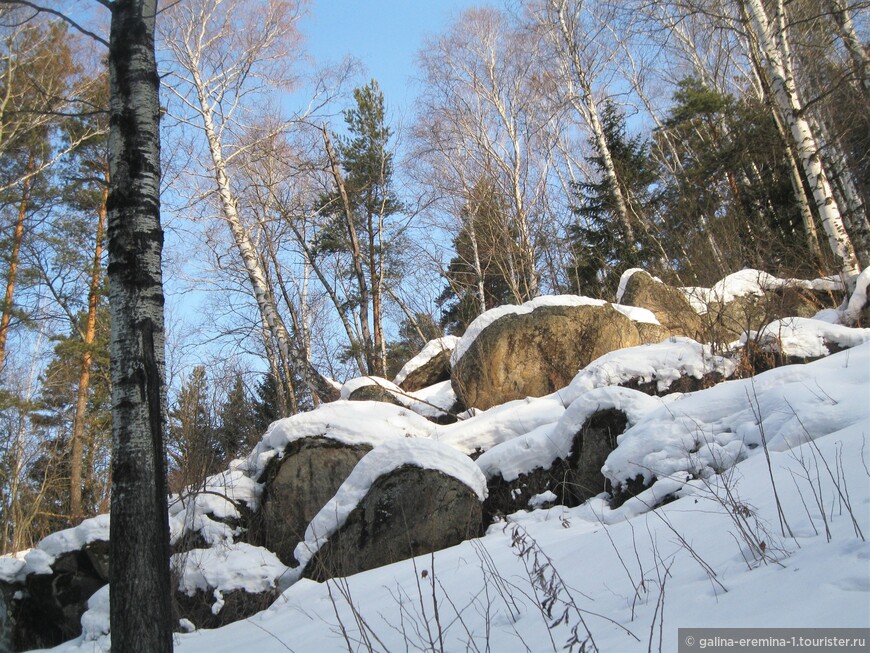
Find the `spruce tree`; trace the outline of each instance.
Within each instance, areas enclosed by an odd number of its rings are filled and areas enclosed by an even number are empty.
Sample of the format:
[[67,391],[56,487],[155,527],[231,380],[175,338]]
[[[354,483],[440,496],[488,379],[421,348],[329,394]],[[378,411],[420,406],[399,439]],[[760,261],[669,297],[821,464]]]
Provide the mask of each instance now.
[[[642,230],[634,229],[633,239],[627,232],[623,221],[619,219],[616,198],[611,185],[603,176],[604,164],[600,154],[587,159],[599,177],[596,181],[580,182],[575,185],[576,196],[573,211],[579,221],[568,228],[567,238],[572,260],[567,272],[573,291],[579,294],[612,300],[622,272],[631,267],[649,266],[657,258],[649,237]],[[601,113],[601,125],[621,187],[621,192],[635,223],[650,222],[653,214],[652,198],[650,188],[656,180],[656,170],[650,157],[648,143],[639,135],[631,136],[627,134],[624,113],[611,101],[607,101]]]

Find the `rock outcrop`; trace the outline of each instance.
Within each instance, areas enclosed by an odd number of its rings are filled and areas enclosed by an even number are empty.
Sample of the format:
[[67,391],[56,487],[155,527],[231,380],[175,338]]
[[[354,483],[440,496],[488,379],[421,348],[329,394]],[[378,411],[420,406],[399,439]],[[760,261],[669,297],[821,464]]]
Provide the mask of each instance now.
[[630,275],[625,275],[620,294],[616,297],[616,301],[623,304],[647,309],[654,313],[659,322],[672,333],[698,339],[702,326],[702,319],[682,291],[666,284],[643,270],[632,270]]
[[306,576],[319,581],[352,574],[449,547],[481,534],[482,516],[480,500],[464,483],[441,472],[406,465],[378,479],[372,486],[366,497],[348,518],[344,526],[322,547],[306,569]]
[[428,342],[420,353],[408,362],[399,372],[393,382],[406,391],[410,392],[422,389],[450,379],[450,356],[459,338],[451,335]]

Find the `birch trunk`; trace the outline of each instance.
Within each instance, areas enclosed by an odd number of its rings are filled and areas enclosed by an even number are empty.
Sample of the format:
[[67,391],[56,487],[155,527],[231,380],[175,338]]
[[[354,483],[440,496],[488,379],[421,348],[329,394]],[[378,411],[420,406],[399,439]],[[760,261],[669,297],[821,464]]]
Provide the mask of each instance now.
[[[781,140],[786,150],[786,157],[789,168],[793,195],[801,214],[802,222],[808,246],[815,260],[821,263],[822,254],[814,218],[810,206],[810,200],[805,191],[798,161],[794,151],[794,143],[785,124],[780,109],[773,96],[768,78],[757,52],[758,43],[753,37],[750,30],[748,49],[750,54],[750,59],[761,90],[762,99],[769,108]],[[744,4],[741,8],[744,25],[748,23],[749,18]]]
[[468,230],[470,242],[472,246],[473,260],[473,265],[477,279],[476,285],[479,302],[479,315],[487,311],[486,300],[484,278],[480,257],[475,225],[474,224],[474,218],[472,218]]
[[627,203],[621,189],[609,147],[607,143],[588,76],[581,60],[576,37],[566,18],[567,0],[549,0],[550,9],[555,12],[565,54],[567,55],[571,78],[580,86],[580,94],[572,93],[571,103],[587,124],[592,132],[596,151],[601,158],[605,179],[613,197],[618,218],[622,223],[628,240],[633,243],[635,239]]
[[108,274],[110,285],[113,443],[111,520],[110,525],[111,589],[110,622],[113,652],[170,653],[173,649],[165,445],[164,440],[166,405],[163,297],[161,263],[163,232],[160,223],[160,186],[159,79],[155,60],[154,29],[158,0],[116,0],[112,5],[109,57],[110,79],[110,120],[109,153],[111,180],[108,201]]
[[865,94],[870,94],[870,58],[858,35],[846,4],[845,0],[833,0],[834,9],[833,16],[837,26],[839,34],[851,58],[854,73]]
[[190,70],[197,93],[203,126],[213,165],[216,185],[224,219],[228,225],[246,270],[256,302],[280,350],[281,356],[292,364],[315,396],[315,400],[331,401],[338,398],[338,390],[335,384],[315,370],[305,356],[291,344],[291,337],[277,309],[276,303],[267,283],[264,269],[254,245],[238,214],[236,199],[231,189],[220,141],[214,123],[204,84],[198,70]]
[[[799,99],[794,78],[791,74],[784,54],[787,50],[787,36],[783,29],[776,29],[779,20],[770,21],[761,0],[742,0],[749,17],[751,29],[763,55],[774,98],[794,141],[796,153],[812,192],[817,209],[831,248],[840,263],[840,271],[847,279],[857,276],[861,269],[853,247],[846,230],[821,160],[817,144]],[[782,13],[782,4],[777,2],[778,11]]]

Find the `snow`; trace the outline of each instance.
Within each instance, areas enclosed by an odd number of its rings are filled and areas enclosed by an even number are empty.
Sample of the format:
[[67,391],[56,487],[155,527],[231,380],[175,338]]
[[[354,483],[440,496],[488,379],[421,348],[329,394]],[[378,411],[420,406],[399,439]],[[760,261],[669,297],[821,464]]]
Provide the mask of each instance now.
[[[620,278],[615,298],[617,303],[621,302],[628,284],[629,279],[636,273],[643,273],[648,274],[646,271],[640,268],[631,268],[623,272]],[[661,282],[661,280],[657,277],[650,275],[656,281]]]
[[487,480],[500,475],[505,481],[510,482],[538,468],[549,469],[557,459],[565,459],[570,455],[574,438],[590,416],[599,411],[611,408],[625,412],[630,426],[634,425],[645,415],[662,404],[662,400],[631,389],[616,387],[603,387],[586,393],[568,407],[555,424],[543,425],[522,436],[511,439],[497,445],[482,454],[476,461]]
[[169,498],[170,540],[173,544],[188,532],[198,532],[209,545],[231,542],[242,533],[242,529],[232,527],[220,520],[238,520],[241,516],[236,504],[245,503],[250,510],[257,510],[262,487],[240,469],[241,461],[233,461],[230,465],[230,469],[207,478],[203,484],[187,488],[181,495],[174,495]]
[[99,515],[82,521],[78,526],[53,533],[44,538],[32,549],[9,556],[0,557],[0,581],[9,582],[21,582],[28,574],[52,574],[52,566],[56,559],[65,553],[78,550],[95,541],[109,541],[109,515]]
[[[730,477],[714,477],[710,485],[683,483],[677,500],[653,512],[633,513],[624,506],[613,511],[599,498],[572,509],[561,506],[514,515],[491,528],[485,537],[434,554],[354,575],[338,584],[301,580],[286,590],[267,611],[223,628],[175,635],[177,653],[275,653],[288,650],[336,653],[349,650],[340,627],[352,638],[360,637],[358,623],[364,622],[388,650],[425,649],[416,629],[397,626],[414,616],[425,635],[425,623],[444,641],[444,650],[523,650],[542,651],[563,649],[579,619],[570,611],[568,622],[550,626],[570,598],[580,610],[599,650],[638,653],[650,650],[677,651],[678,627],[866,627],[868,622],[868,544],[855,534],[852,515],[865,536],[870,530],[870,487],[861,461],[867,430],[856,425],[838,435],[825,437],[785,453],[771,452],[771,469],[785,516],[795,537],[781,535],[768,467],[762,455],[740,463]],[[515,544],[516,537],[545,556],[559,576],[552,584],[558,591],[553,620],[542,618],[539,604],[544,595],[531,581]],[[751,509],[753,533],[768,543],[766,559],[753,559],[726,505],[729,494]],[[86,635],[55,649],[63,652],[109,651],[109,638],[90,627]],[[823,461],[833,464],[842,460],[840,476],[847,483],[853,514],[839,502],[836,483],[825,473]],[[806,510],[795,487],[811,498],[810,482],[819,488],[822,510],[809,503]],[[433,595],[441,612],[441,631],[432,617]],[[507,581],[522,591],[499,592]],[[820,468],[811,467],[814,455]]]
[[839,432],[857,426],[866,428],[870,420],[870,403],[867,390],[870,385],[870,342],[809,364],[780,367],[748,379],[725,382],[702,392],[692,393],[670,402],[618,437],[617,447],[606,460],[603,472],[616,485],[642,475],[645,481],[685,474],[706,479],[763,450],[765,442],[771,451],[783,451],[825,435]]
[[854,347],[865,342],[870,342],[870,328],[851,328],[838,324],[833,324],[823,320],[795,317],[773,321],[757,332],[752,331],[742,337],[740,343],[744,344],[749,340],[754,340],[767,350],[781,353],[787,356],[806,358],[816,358],[830,355],[832,345],[839,349],[844,349]]
[[94,541],[98,540],[109,541],[109,515],[100,515],[83,521],[78,526],[51,534],[46,537],[37,544],[39,549],[56,558],[62,554],[70,551],[77,550]]
[[[860,276],[856,292],[845,308],[812,318],[778,320],[752,336],[790,356],[827,356],[809,364],[787,366],[692,393],[652,397],[618,385],[634,378],[666,390],[679,376],[701,377],[712,370],[731,377],[735,363],[688,339],[679,338],[605,354],[578,373],[569,386],[548,396],[508,402],[448,426],[436,426],[408,408],[368,402],[339,402],[273,424],[251,456],[205,482],[208,493],[175,498],[170,509],[174,536],[189,528],[207,534],[214,546],[174,557],[184,591],[214,592],[218,611],[228,590],[284,590],[268,610],[223,628],[176,634],[177,653],[235,653],[239,651],[348,651],[366,638],[385,650],[428,650],[427,627],[447,650],[553,650],[565,648],[582,611],[598,651],[676,651],[678,627],[866,627],[870,620],[870,492],[867,439],[870,434],[870,334],[842,326],[865,303],[870,274]],[[567,455],[574,435],[592,412],[610,407],[625,411],[630,424],[601,470],[615,484],[640,476],[652,485],[614,509],[602,494],[577,507],[553,506],[553,493],[531,497],[529,509],[490,526],[485,536],[442,551],[326,583],[300,579],[302,567],[290,570],[265,549],[236,541],[239,533],[217,520],[233,518],[238,501],[255,507],[262,487],[255,482],[266,462],[297,438],[321,435],[349,443],[365,442],[374,446],[312,523],[296,554],[303,564],[341,525],[378,477],[406,464],[442,471],[462,481],[484,500],[487,478],[499,473],[508,479]],[[56,556],[108,535],[107,515],[46,538],[32,550],[0,558],[0,578],[11,583],[29,573],[48,573]],[[81,636],[55,651],[109,651],[107,587],[90,598]],[[710,290],[724,296],[779,283],[745,270]],[[435,404],[452,398],[448,383],[412,394]],[[541,604],[555,596],[553,618],[542,615]],[[483,451],[475,463],[465,455]]]
[[85,642],[95,642],[105,638],[109,632],[110,614],[109,616],[110,604],[110,589],[107,584],[96,592],[89,598],[86,611],[82,616],[81,620],[82,628],[82,637]]
[[[573,295],[557,295],[553,296],[539,296],[520,305],[505,305],[488,310],[477,317],[467,328],[464,334],[456,345],[451,356],[451,364],[455,365],[471,346],[482,331],[498,319],[511,315],[521,315],[530,313],[540,307],[579,306],[603,306],[609,303],[603,300]],[[651,311],[641,308],[612,304],[613,308],[635,321],[660,324]]]
[[349,445],[364,444],[374,446],[396,438],[416,437],[421,438],[430,437],[435,425],[404,407],[379,402],[339,400],[322,406],[313,411],[299,414],[274,422],[248,458],[245,465],[245,472],[253,478],[258,478],[271,458],[282,454],[288,444],[302,438],[316,436],[329,438]]
[[419,439],[405,439],[387,442],[374,448],[362,458],[331,500],[314,517],[307,528],[304,541],[297,546],[294,554],[302,568],[330,537],[341,528],[352,511],[364,498],[375,481],[404,465],[411,465],[425,469],[437,470],[458,480],[468,486],[482,502],[487,496],[486,480],[476,465],[466,456],[452,448],[434,441]]
[[675,336],[656,344],[648,344],[617,350],[606,354],[593,361],[576,375],[567,387],[559,392],[565,403],[570,403],[587,391],[603,386],[623,384],[634,379],[642,383],[655,381],[659,392],[665,392],[673,382],[684,376],[700,379],[708,373],[718,373],[727,378],[733,375],[737,365],[731,360],[714,354],[710,345],[702,345],[689,338]]
[[410,393],[409,396],[417,400],[410,406],[412,410],[424,417],[437,417],[446,413],[456,404],[457,397],[450,381],[446,380]]
[[378,386],[394,393],[402,394],[404,391],[391,381],[381,377],[372,375],[373,376],[364,376],[351,379],[342,386],[340,392],[340,399],[344,400],[348,400],[353,392],[361,388],[368,386]]
[[455,336],[447,336],[429,341],[420,352],[403,366],[396,376],[393,382],[395,385],[399,385],[412,373],[427,363],[438,355],[445,351],[452,351],[461,338]]
[[457,400],[449,380],[412,392],[405,391],[394,383],[378,376],[365,376],[352,379],[345,383],[341,390],[341,400],[348,400],[352,393],[361,388],[368,386],[377,386],[385,390],[397,401],[403,406],[423,417],[432,417],[436,418],[448,413]]
[[846,305],[842,315],[842,321],[844,324],[853,325],[858,323],[862,309],[867,306],[868,300],[868,290],[870,290],[870,268],[866,268],[855,280],[855,289]]
[[680,289],[686,296],[695,310],[700,314],[706,314],[711,303],[728,303],[737,298],[749,295],[762,295],[766,292],[787,287],[795,287],[818,291],[842,291],[845,287],[840,280],[834,277],[811,280],[789,279],[781,279],[773,276],[763,271],[752,269],[744,269],[725,277],[711,288],[695,287],[684,287]]
[[498,444],[528,433],[539,427],[555,423],[564,411],[566,405],[556,392],[539,398],[529,398],[508,402],[484,411],[476,412],[472,418],[449,425],[439,427],[433,437],[439,441],[468,455],[478,452],[488,450]]
[[171,564],[178,577],[179,589],[189,596],[193,596],[197,591],[213,593],[217,601],[212,610],[216,615],[223,604],[222,595],[226,592],[241,590],[254,594],[274,589],[290,569],[281,562],[275,554],[264,548],[241,542],[226,546],[217,546],[207,549],[194,549],[184,553],[173,555]]

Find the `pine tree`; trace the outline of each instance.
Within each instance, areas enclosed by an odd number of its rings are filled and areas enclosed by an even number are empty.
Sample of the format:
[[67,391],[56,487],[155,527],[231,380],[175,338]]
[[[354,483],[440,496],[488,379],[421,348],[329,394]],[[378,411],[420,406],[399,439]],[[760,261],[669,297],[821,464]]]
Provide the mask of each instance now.
[[196,366],[182,384],[177,397],[169,413],[168,447],[174,463],[172,484],[174,490],[179,491],[186,486],[198,484],[208,476],[218,470],[223,460],[218,444],[216,419],[213,412],[207,375],[204,366]]
[[[108,475],[112,420],[110,399],[107,308],[103,305],[98,309],[103,318],[91,344],[84,343],[81,336],[81,328],[87,319],[87,312],[77,315],[79,324],[72,326],[69,335],[57,337],[52,357],[41,374],[41,390],[30,416],[41,450],[30,475],[33,483],[44,483],[47,478],[55,479],[46,486],[40,497],[44,504],[39,511],[41,518],[33,523],[34,532],[45,535],[54,530],[67,527],[78,518],[97,514],[108,507]],[[69,477],[72,464],[70,441],[74,432],[79,384],[79,365],[82,354],[86,349],[92,353],[92,380],[89,384],[81,427],[83,467],[85,471],[80,480],[81,515],[73,515],[70,505]]]
[[234,458],[244,454],[255,445],[266,429],[261,430],[257,414],[258,406],[249,395],[242,376],[238,374],[218,411],[219,426],[217,432],[217,445],[223,464],[227,463]]
[[326,140],[330,158],[336,155],[344,175],[334,170],[337,190],[320,199],[321,210],[331,218],[320,236],[317,249],[321,252],[346,253],[351,257],[347,274],[355,284],[355,291],[348,299],[349,308],[355,308],[362,333],[360,344],[369,374],[384,375],[386,364],[386,341],[384,329],[384,288],[390,277],[398,273],[398,238],[390,232],[391,218],[404,209],[394,187],[394,157],[391,148],[392,130],[386,123],[384,95],[373,79],[369,84],[354,90],[355,106],[344,113],[348,136],[338,139],[337,154],[331,152],[328,136]]
[[655,137],[672,145],[661,150],[669,153],[661,168],[663,182],[659,188],[660,210],[667,219],[663,227],[665,239],[694,255],[691,260],[685,256],[676,257],[675,264],[688,282],[708,284],[744,265],[789,275],[812,274],[816,263],[804,236],[800,208],[795,199],[785,147],[767,108],[750,98],[738,99],[705,86],[693,77],[680,81],[662,131]]

